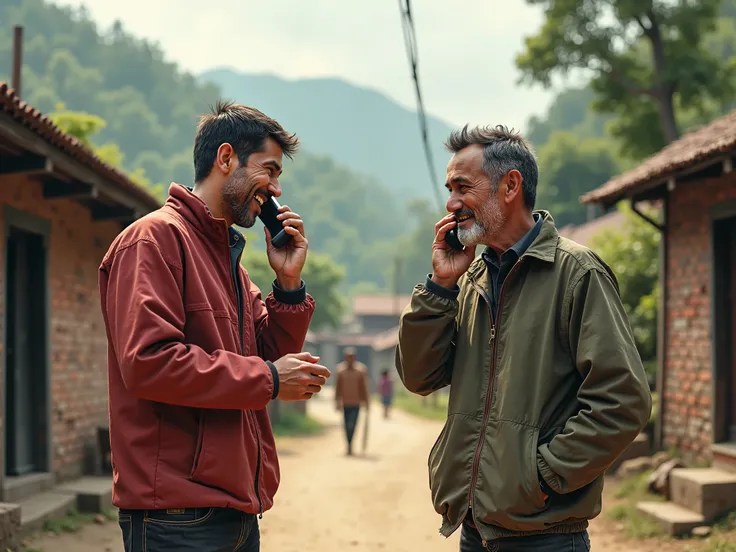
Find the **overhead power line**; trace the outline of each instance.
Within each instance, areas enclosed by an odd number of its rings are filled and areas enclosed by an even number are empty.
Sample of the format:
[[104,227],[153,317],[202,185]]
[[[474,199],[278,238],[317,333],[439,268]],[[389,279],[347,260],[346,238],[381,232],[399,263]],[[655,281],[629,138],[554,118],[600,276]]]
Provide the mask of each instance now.
[[443,207],[443,203],[438,185],[438,181],[429,142],[427,121],[422,98],[418,75],[418,51],[410,0],[399,0],[399,5],[401,16],[404,38],[407,54],[409,61],[417,99],[417,110],[421,135],[423,144],[430,178],[439,210],[442,211]]

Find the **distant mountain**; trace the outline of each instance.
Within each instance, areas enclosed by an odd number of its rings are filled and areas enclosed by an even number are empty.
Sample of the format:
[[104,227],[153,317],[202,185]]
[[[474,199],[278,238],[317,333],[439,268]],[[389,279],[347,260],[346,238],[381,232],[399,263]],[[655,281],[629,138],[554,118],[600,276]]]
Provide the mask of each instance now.
[[[201,73],[200,81],[211,81],[221,88],[226,98],[255,107],[278,120],[285,128],[301,137],[305,149],[311,152],[330,155],[338,162],[360,172],[373,176],[407,199],[411,197],[434,197],[420,135],[417,113],[401,106],[388,97],[378,92],[353,85],[338,79],[318,79],[286,80],[275,76],[238,73],[228,69],[216,69]],[[442,144],[453,127],[434,117],[428,117],[429,133],[441,194],[444,199],[444,178],[449,157]]]

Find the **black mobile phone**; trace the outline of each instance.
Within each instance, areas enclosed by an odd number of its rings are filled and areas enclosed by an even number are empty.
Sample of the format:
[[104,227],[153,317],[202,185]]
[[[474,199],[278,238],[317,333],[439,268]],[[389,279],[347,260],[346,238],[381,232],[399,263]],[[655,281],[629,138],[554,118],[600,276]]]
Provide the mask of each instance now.
[[258,217],[269,231],[271,235],[273,245],[277,248],[283,248],[293,237],[286,232],[283,226],[282,221],[276,218],[278,214],[278,210],[280,206],[275,197],[271,196],[264,204],[260,206],[260,212]]
[[457,235],[457,225],[448,231],[445,236],[446,242],[454,249],[459,251],[463,251],[464,247],[460,241]]

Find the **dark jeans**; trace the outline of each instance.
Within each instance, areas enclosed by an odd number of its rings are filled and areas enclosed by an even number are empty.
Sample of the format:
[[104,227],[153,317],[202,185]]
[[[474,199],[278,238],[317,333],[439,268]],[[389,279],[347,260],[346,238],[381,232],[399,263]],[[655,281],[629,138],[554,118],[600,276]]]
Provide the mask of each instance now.
[[260,537],[258,521],[255,515],[241,512],[233,509],[217,508],[188,508],[184,509],[154,510],[120,510],[119,521],[122,532],[125,552],[260,552]]
[[569,534],[545,534],[522,537],[514,537],[498,539],[487,543],[487,547],[483,547],[482,540],[477,530],[463,523],[460,544],[460,552],[587,552],[591,550],[589,537],[587,531]]
[[346,436],[349,449],[351,448],[353,438],[357,423],[357,420],[360,408],[359,406],[345,406],[344,409],[344,419]]

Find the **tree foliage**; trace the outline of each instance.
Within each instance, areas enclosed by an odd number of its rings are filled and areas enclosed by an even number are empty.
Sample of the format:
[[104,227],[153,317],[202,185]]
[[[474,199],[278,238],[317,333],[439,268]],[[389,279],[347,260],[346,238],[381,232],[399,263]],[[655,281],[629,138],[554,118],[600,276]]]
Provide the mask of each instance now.
[[[327,327],[335,328],[339,326],[347,306],[344,296],[339,289],[346,273],[344,268],[334,263],[327,255],[310,252],[301,277],[307,284],[307,291],[315,299],[316,305],[315,311],[310,327],[316,329]],[[249,242],[240,261],[245,268],[250,278],[260,289],[264,298],[271,291],[274,275],[264,251],[255,248]]]
[[581,140],[574,133],[567,131],[554,132],[539,153],[540,173],[537,198],[537,207],[551,211],[558,227],[570,224],[582,224],[587,220],[586,208],[577,200],[580,196],[591,189],[601,185],[618,172],[620,167],[611,150],[609,141],[602,139]]
[[721,0],[693,0],[685,3],[660,0],[526,0],[530,4],[544,6],[546,20],[538,34],[526,38],[526,50],[517,57],[517,65],[522,72],[522,80],[550,86],[554,75],[584,74],[592,76],[590,85],[597,98],[595,109],[615,115],[616,120],[611,129],[612,134],[623,142],[625,153],[641,156],[652,153],[679,137],[683,126],[677,112],[678,105],[702,115],[709,110],[711,104],[724,102],[733,95],[733,67],[708,48],[705,38],[716,31]]
[[[640,355],[645,362],[656,357],[657,327],[657,319],[659,256],[660,232],[636,214],[629,207],[623,204],[619,207],[625,214],[625,223],[622,228],[604,230],[592,239],[592,247],[609,265],[618,279],[622,301],[630,320]],[[658,213],[653,209],[647,209],[645,213],[656,220]]]

